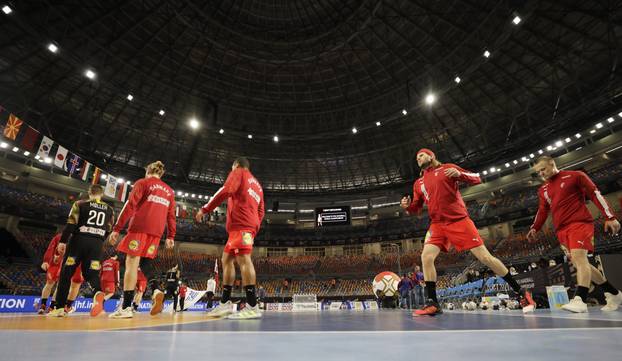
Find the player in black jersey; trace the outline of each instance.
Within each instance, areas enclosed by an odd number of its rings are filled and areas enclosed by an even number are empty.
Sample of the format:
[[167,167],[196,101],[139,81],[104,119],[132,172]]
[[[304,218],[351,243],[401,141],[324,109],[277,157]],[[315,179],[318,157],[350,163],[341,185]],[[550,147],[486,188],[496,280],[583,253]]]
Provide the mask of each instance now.
[[71,276],[81,263],[82,274],[96,292],[93,298],[93,303],[90,314],[95,317],[103,310],[104,294],[101,290],[99,276],[101,266],[100,262],[103,242],[111,231],[114,223],[114,208],[101,200],[104,192],[101,185],[91,185],[88,192],[89,199],[77,201],[73,205],[59,243],[58,248],[59,252],[64,252],[64,257],[58,289],[55,309],[48,315],[58,317],[66,316],[64,309],[67,299]]
[[174,305],[173,306],[173,312],[177,311],[178,295],[178,291],[180,276],[180,271],[178,265],[176,265],[167,271],[166,276],[166,286],[165,299],[172,297]]

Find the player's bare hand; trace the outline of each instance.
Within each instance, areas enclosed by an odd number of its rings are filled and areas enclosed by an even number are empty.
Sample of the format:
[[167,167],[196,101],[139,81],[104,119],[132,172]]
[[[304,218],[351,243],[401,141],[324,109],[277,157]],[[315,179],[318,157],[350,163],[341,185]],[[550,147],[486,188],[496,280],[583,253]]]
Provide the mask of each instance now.
[[535,242],[537,239],[537,232],[534,228],[530,229],[526,236],[528,241],[531,242]]
[[47,262],[43,262],[41,265],[42,270],[47,271],[49,267],[49,264]]
[[119,232],[113,232],[109,235],[108,240],[108,242],[113,246],[117,244],[119,235]]
[[174,240],[169,238],[167,238],[165,242],[165,245],[167,249],[172,249],[174,246]]
[[403,197],[400,202],[400,207],[404,209],[406,209],[410,206],[411,200],[410,196],[406,197]]
[[59,243],[57,247],[57,252],[60,254],[64,254],[66,249],[66,244],[64,243]]
[[195,218],[195,219],[197,223],[201,223],[204,214],[202,210],[200,210],[196,213]]
[[452,178],[459,177],[460,175],[460,171],[459,171],[455,168],[447,168],[444,172],[444,174],[448,177]]
[[614,219],[613,220],[609,220],[604,223],[604,226],[605,232],[609,233],[612,235],[618,235],[620,231],[621,226],[618,220]]

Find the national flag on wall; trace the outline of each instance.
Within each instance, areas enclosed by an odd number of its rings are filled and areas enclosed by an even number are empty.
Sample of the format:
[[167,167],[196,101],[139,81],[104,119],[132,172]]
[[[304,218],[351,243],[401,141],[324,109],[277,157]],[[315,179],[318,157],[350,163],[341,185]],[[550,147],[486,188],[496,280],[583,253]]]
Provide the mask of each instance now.
[[71,175],[72,175],[78,172],[78,169],[80,169],[82,164],[82,160],[78,155],[71,153],[69,153],[66,160],[64,169]]
[[107,183],[104,192],[105,195],[111,198],[115,198],[116,194],[117,186],[117,178],[113,177],[112,175],[108,175],[107,178]]
[[66,169],[65,164],[67,159],[68,151],[67,149],[60,145],[59,145],[57,150],[55,159],[54,160],[54,165],[59,168],[67,170]]
[[127,194],[129,187],[128,182],[118,183],[117,190],[116,199],[123,202],[126,200]]
[[39,157],[44,158],[48,156],[52,147],[54,143],[51,139],[46,136],[43,136],[43,138],[40,144],[37,154]]
[[91,178],[93,175],[95,171],[95,167],[90,163],[88,161],[84,161],[79,174],[81,180],[86,182],[90,182]]
[[15,140],[17,137],[23,124],[23,120],[22,122],[16,115],[10,114],[5,126],[3,133],[6,138],[8,139]]
[[35,148],[37,142],[38,142],[40,135],[40,133],[33,128],[29,126],[26,129],[25,133],[21,141],[21,145],[23,149],[32,152]]
[[91,184],[99,184],[101,177],[102,171],[100,168],[96,167],[95,166],[95,170],[94,170],[91,182]]

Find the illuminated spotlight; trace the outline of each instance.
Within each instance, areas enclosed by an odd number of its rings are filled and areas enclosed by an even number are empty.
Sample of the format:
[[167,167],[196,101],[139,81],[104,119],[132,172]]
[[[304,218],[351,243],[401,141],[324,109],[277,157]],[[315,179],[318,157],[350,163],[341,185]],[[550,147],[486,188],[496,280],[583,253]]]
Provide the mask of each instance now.
[[279,141],[279,139],[278,135],[276,135],[273,137],[273,141],[276,143],[280,142]]
[[493,173],[497,170],[496,169],[495,167],[491,167],[490,169],[490,173]]
[[528,158],[524,156],[522,158],[521,156],[521,160],[524,162],[528,162]]
[[196,198],[196,194],[192,194],[191,196],[192,198]]
[[621,112],[617,114],[619,115],[618,116],[622,118],[622,112]]
[[381,122],[379,121],[377,121],[376,124],[376,126],[381,126]]
[[18,152],[19,150],[19,148],[17,147],[13,147],[12,150],[14,152]]
[[593,134],[597,131],[593,129],[591,131],[590,129],[590,134]]
[[177,194],[178,196],[182,196],[184,194],[180,191],[178,191]]
[[132,94],[128,94],[127,96],[127,100],[130,101],[132,101],[134,97],[133,96]]
[[126,182],[127,185],[131,185],[131,182],[129,181]]
[[425,102],[427,105],[431,105],[435,103],[436,99],[436,95],[432,93],[429,93],[425,98]]
[[189,121],[189,126],[193,129],[198,129],[200,125],[199,121],[195,118],[191,118]]
[[491,54],[488,50],[484,50],[486,51],[483,53],[483,55],[485,58],[489,58]]
[[352,128],[352,133],[355,134],[358,132],[357,128],[355,127]]
[[572,142],[571,141],[571,138],[567,137],[566,139],[565,137],[565,142],[568,143]]
[[518,25],[522,20],[518,15],[514,17],[512,21],[513,24]]
[[485,169],[482,173],[483,175],[487,175],[488,173]]
[[510,164],[509,163],[505,163],[505,167],[508,168],[510,167]]
[[0,148],[7,148],[8,146],[9,145],[5,142],[1,142],[0,144]]
[[601,129],[603,127],[602,123],[597,123],[596,126],[597,129]]
[[252,134],[248,134],[247,137],[248,139],[252,139],[253,138]]
[[189,196],[189,193],[185,193],[184,196],[187,197]]
[[38,155],[36,155],[35,158],[36,160],[40,160],[41,157]]
[[219,134],[224,134],[224,129],[220,129],[219,132]]
[[538,151],[538,155],[539,153],[540,155],[544,153],[542,149],[539,149]]
[[459,84],[461,82],[461,78],[458,76],[457,75],[454,79],[455,83]]
[[533,159],[535,156],[532,152],[531,154],[530,152],[529,157]]
[[581,134],[580,133],[576,133],[575,136],[577,139],[581,138]]
[[47,156],[44,160],[44,162],[48,164],[52,163],[52,158],[48,157]]
[[517,165],[519,163],[518,160],[514,160],[512,163],[515,165]]
[[100,178],[103,180],[106,180],[107,179],[107,175],[106,174],[102,174]]
[[161,116],[164,116],[165,114],[165,112],[162,108],[159,112],[160,117]]
[[11,14],[13,11],[11,7],[7,5],[5,5],[2,7],[2,11],[7,15]]
[[405,109],[402,109],[402,113],[403,115],[407,115],[408,113],[409,112]]
[[29,156],[30,154],[30,152],[29,151],[25,151],[23,154],[25,155],[23,156]]
[[553,150],[553,146],[550,145],[545,148],[549,151]]
[[561,147],[563,144],[564,143],[560,140],[559,140],[555,142],[555,146],[557,147]]
[[608,119],[607,117],[607,122],[609,123],[613,123],[614,122],[614,118],[613,117],[609,117]]
[[124,183],[124,179],[122,178],[118,178],[117,181],[119,184],[123,184]]
[[58,52],[58,48],[55,44],[51,43],[49,45],[48,43],[47,49],[51,52],[53,53],[57,53]]
[[92,80],[95,79],[96,75],[96,74],[93,70],[89,69],[87,69],[84,74],[85,74],[86,77]]

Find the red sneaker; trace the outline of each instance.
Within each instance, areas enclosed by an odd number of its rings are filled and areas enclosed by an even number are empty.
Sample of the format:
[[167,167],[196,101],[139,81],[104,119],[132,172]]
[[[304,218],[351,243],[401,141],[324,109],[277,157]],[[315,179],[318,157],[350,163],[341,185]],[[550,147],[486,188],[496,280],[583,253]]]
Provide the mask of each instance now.
[[425,305],[420,309],[413,311],[413,316],[417,316],[428,315],[433,316],[444,313],[442,311],[442,310],[438,304],[434,302],[430,302],[426,305]]
[[105,296],[103,292],[99,291],[97,292],[96,292],[93,298],[93,302],[92,307],[90,311],[90,316],[94,317],[98,316],[103,310],[104,306]]
[[520,298],[520,304],[524,313],[528,313],[533,312],[536,308],[536,304],[533,299],[532,296],[531,292],[527,290],[524,290]]

